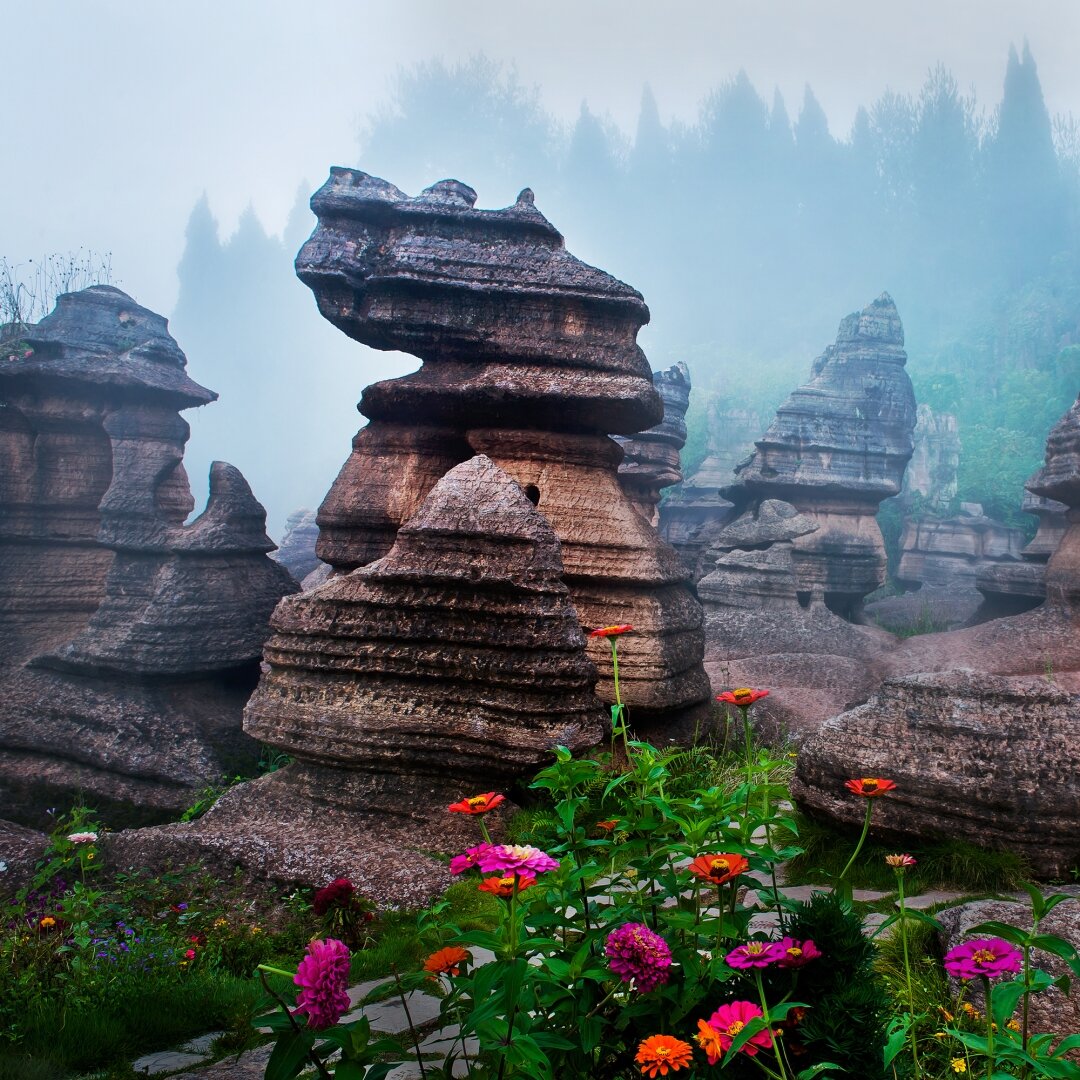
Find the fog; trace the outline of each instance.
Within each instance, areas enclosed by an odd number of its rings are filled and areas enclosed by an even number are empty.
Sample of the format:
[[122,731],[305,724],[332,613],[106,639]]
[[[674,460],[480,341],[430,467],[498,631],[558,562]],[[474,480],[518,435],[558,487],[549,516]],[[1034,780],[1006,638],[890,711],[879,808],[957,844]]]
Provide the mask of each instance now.
[[[314,223],[303,204],[333,164],[357,165],[411,192],[451,174],[478,189],[480,206],[505,206],[527,185],[574,252],[643,290],[654,317],[641,338],[655,368],[686,359],[700,388],[691,415],[701,417],[705,392],[743,397],[765,413],[803,376],[843,315],[887,289],[896,297],[908,334],[911,371],[922,400],[960,412],[967,427],[965,490],[1007,514],[1045,434],[1044,417],[1076,393],[1077,143],[1067,117],[1080,114],[1080,73],[1072,55],[1080,11],[1072,2],[872,5],[846,2],[447,4],[428,2],[377,5],[353,1],[312,6],[278,3],[151,5],[115,2],[7,5],[5,75],[17,103],[7,117],[0,254],[14,264],[80,248],[111,253],[114,281],[145,305],[169,315],[193,377],[223,396],[194,415],[188,461],[194,484],[217,456],[238,464],[269,511],[273,535],[298,505],[316,506],[348,450],[362,386],[406,371],[415,361],[364,350],[327,325],[292,272],[291,257]],[[1012,449],[992,473],[975,465],[1002,444]]]

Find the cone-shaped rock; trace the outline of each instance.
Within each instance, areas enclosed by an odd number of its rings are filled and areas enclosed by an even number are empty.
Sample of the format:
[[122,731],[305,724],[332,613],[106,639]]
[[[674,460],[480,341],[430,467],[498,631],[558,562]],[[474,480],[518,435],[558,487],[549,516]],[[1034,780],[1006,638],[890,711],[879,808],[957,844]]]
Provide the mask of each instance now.
[[380,560],[281,604],[273,619],[275,633],[264,649],[269,668],[246,711],[246,731],[306,763],[352,769],[356,785],[367,789],[366,806],[387,809],[408,789],[428,805],[462,790],[505,783],[540,766],[555,743],[580,751],[600,740],[602,711],[592,691],[597,672],[585,655],[583,635],[563,582],[558,537],[510,477],[481,454],[447,472],[398,534],[392,550]]
[[365,895],[381,903],[423,904],[450,884],[446,866],[427,854],[433,850],[454,854],[477,842],[475,822],[447,812],[447,804],[529,775],[549,760],[556,744],[581,752],[601,739],[605,711],[593,689],[597,676],[563,578],[557,534],[514,481],[482,454],[453,469],[436,484],[382,559],[281,603],[265,654],[269,666],[245,712],[246,731],[295,759],[280,771],[234,788],[197,822],[122,833],[111,841],[110,857],[121,865],[185,863],[199,856],[224,869],[239,863],[254,876],[297,885],[348,876]]

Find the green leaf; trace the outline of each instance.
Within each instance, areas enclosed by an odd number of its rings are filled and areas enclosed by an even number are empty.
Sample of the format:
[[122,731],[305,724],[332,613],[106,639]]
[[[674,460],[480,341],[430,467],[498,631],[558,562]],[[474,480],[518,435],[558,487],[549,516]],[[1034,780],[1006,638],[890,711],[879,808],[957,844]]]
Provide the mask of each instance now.
[[303,1069],[308,1057],[309,1052],[314,1043],[314,1033],[306,1031],[297,1032],[291,1029],[286,1033],[280,1035],[268,1061],[265,1074],[265,1080],[293,1080]]
[[828,1069],[835,1070],[842,1073],[848,1071],[844,1068],[829,1062],[823,1062],[801,1071],[797,1075],[796,1080],[812,1080],[812,1078],[819,1075]]
[[1080,957],[1071,943],[1055,935],[1037,935],[1030,938],[1030,945],[1034,948],[1053,954],[1064,960],[1074,975],[1080,978]]
[[968,935],[988,934],[1000,937],[1009,942],[1021,947],[1028,943],[1031,935],[1009,924],[996,921],[989,921],[972,927],[967,931]]
[[991,1009],[993,1020],[1001,1029],[1012,1015],[1020,998],[1024,994],[1025,987],[1022,981],[1013,980],[1005,983],[1000,983],[991,990]]
[[883,1068],[887,1070],[893,1060],[905,1046],[911,1022],[911,1015],[906,1013],[901,1017],[894,1018],[889,1026],[887,1039],[884,1050]]

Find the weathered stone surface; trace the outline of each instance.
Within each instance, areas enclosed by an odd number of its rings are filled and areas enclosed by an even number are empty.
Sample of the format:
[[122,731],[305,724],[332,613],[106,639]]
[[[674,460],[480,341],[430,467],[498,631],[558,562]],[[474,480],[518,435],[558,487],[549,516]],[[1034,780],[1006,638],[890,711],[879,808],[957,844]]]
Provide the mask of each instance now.
[[[1066,503],[1066,533],[1045,566],[1046,601],[1034,609],[1008,618],[996,619],[950,633],[915,637],[901,643],[884,659],[887,670],[894,674],[945,670],[961,667],[1003,675],[1050,674],[1061,688],[1080,693],[1080,505]],[[1069,468],[1080,468],[1080,407],[1074,405],[1054,428],[1048,440],[1045,465],[1027,484],[1033,493],[1051,498],[1075,499],[1080,488],[1080,476],[1074,476]]]
[[412,199],[385,181],[354,169],[332,168],[330,178],[311,200],[320,225],[297,256],[297,274],[312,288],[324,318],[372,348],[408,351],[426,361],[418,373],[367,387],[360,410],[371,419],[439,424],[597,430],[602,413],[605,432],[632,434],[662,421],[662,405],[652,386],[650,367],[634,338],[649,314],[639,292],[568,254],[560,234],[535,207],[532,192],[524,189],[513,206],[500,210],[474,210],[476,192],[458,180],[443,180]]
[[19,329],[19,348],[0,365],[0,768],[0,793],[12,813],[33,820],[44,805],[61,804],[79,792],[122,814],[157,814],[188,805],[193,791],[246,761],[256,749],[240,728],[240,710],[254,680],[270,614],[280,597],[297,587],[269,558],[264,513],[237,469],[214,462],[207,509],[190,527],[183,524],[194,505],[181,459],[189,428],[177,410],[209,402],[216,396],[187,378],[183,353],[168,334],[166,321],[114,288],[100,286],[60,297],[55,310],[37,325]]
[[795,542],[799,588],[832,597],[833,604],[855,613],[864,596],[882,584],[885,565],[884,544],[875,518],[879,502],[900,493],[905,466],[912,453],[916,409],[911,384],[904,368],[903,330],[893,300],[885,293],[861,311],[842,320],[836,340],[813,364],[811,381],[794,392],[782,406],[748,461],[736,468],[736,482],[723,493],[742,507],[767,497],[786,501],[816,520],[820,528]]
[[596,669],[586,656],[580,623],[563,580],[559,541],[550,524],[510,477],[481,454],[454,468],[437,483],[384,558],[280,604],[264,654],[269,667],[246,709],[245,730],[295,759],[287,768],[233,790],[198,822],[124,834],[113,839],[115,857],[134,864],[147,857],[205,858],[217,866],[232,857],[255,875],[287,883],[312,883],[346,873],[365,893],[386,903],[423,903],[448,884],[447,868],[421,851],[455,852],[475,839],[474,826],[445,811],[449,803],[474,792],[503,787],[547,762],[556,743],[580,752],[601,738],[605,711],[594,692]]
[[[633,622],[639,675],[626,686],[641,693],[626,698],[636,722],[684,720],[704,707],[710,688],[701,666],[701,616],[675,555],[640,518],[618,481],[619,448],[607,435],[641,432],[671,468],[677,458],[674,442],[686,437],[674,410],[668,422],[636,335],[649,313],[637,291],[571,256],[526,189],[512,207],[494,211],[474,209],[475,191],[457,181],[441,181],[413,199],[381,179],[353,170],[337,169],[311,202],[320,224],[297,258],[297,273],[313,290],[325,317],[356,339],[375,348],[411,351],[425,362],[416,374],[367,387],[359,408],[372,422],[355,436],[353,452],[320,509],[318,555],[338,573],[366,565],[389,552],[400,526],[410,518],[441,476],[476,452],[484,453],[518,482],[559,534],[572,600],[584,625]],[[681,369],[661,382],[685,408]],[[604,659],[603,641],[589,647],[596,660]]]
[[277,550],[270,556],[286,569],[295,580],[302,583],[306,577],[324,565],[315,552],[319,534],[315,512],[308,509],[300,509],[290,514],[286,522],[285,533]]
[[813,380],[790,396],[725,493],[743,509],[738,519],[718,532],[708,553],[715,566],[697,585],[706,613],[706,669],[715,688],[734,685],[768,686],[772,693],[757,709],[763,723],[774,735],[812,730],[848,703],[863,700],[881,678],[876,659],[895,639],[878,628],[860,625],[862,597],[879,585],[885,564],[883,540],[875,517],[879,501],[899,493],[905,461],[910,454],[915,411],[910,382],[904,370],[903,332],[893,302],[886,295],[842,321],[836,343],[813,363]]
[[370,796],[366,805],[392,809],[406,791],[438,803],[464,786],[503,783],[540,765],[556,742],[581,750],[600,738],[600,706],[592,691],[597,672],[584,656],[582,633],[562,579],[558,540],[549,523],[502,470],[481,454],[447,473],[436,485],[384,558],[281,604],[264,655],[271,668],[247,706],[245,726],[250,734],[305,761],[351,768],[382,801]]
[[720,531],[737,515],[736,507],[720,493],[734,481],[734,469],[754,450],[754,442],[761,434],[763,425],[759,416],[750,410],[728,407],[724,400],[713,396],[707,407],[706,455],[699,468],[672,492],[661,507],[659,529],[663,538],[674,546],[696,582],[709,572],[711,564],[706,553]]
[[846,791],[844,781],[853,776],[884,776],[896,781],[897,789],[878,801],[874,829],[884,835],[959,837],[984,846],[1004,848],[1022,853],[1040,875],[1064,876],[1080,857],[1080,697],[1039,678],[1009,678],[968,671],[951,671],[888,679],[870,701],[825,722],[801,749],[792,788],[794,798],[813,812],[853,826],[861,821],[866,804]]
[[35,864],[43,855],[48,843],[48,838],[45,833],[0,818],[0,898],[12,897],[17,891],[27,885],[32,878]]
[[947,413],[935,413],[927,404],[918,404],[916,411],[916,422],[913,435],[913,453],[905,471],[900,499],[907,508],[947,517],[957,494],[961,441],[956,417]]
[[[981,900],[949,908],[934,915],[944,930],[939,935],[943,953],[973,937],[967,932],[985,922],[1005,922],[1027,932],[1031,931],[1033,924],[1031,904],[991,900]],[[1029,1029],[1032,1034],[1046,1033],[1066,1036],[1080,1033],[1080,1000],[1075,993],[1066,993],[1056,986],[1029,998]],[[1076,948],[1080,948],[1080,904],[1075,899],[1062,902],[1050,911],[1039,923],[1039,932],[1063,938]],[[1032,965],[1050,973],[1056,979],[1066,976],[1073,979],[1066,962],[1054,954],[1036,949],[1031,952]],[[985,1012],[985,999],[978,979],[968,986],[965,999],[973,1002],[980,1012]],[[960,980],[952,980],[954,992],[959,992],[962,984]],[[1020,1019],[1023,1012],[1019,1007],[1015,1015]]]
[[623,447],[624,457],[619,466],[619,482],[639,513],[654,527],[658,525],[660,493],[665,488],[679,483],[682,479],[679,452],[685,443],[687,435],[685,416],[688,407],[691,384],[689,370],[684,362],[653,374],[653,380],[664,404],[664,419],[660,424],[631,438],[617,436],[616,441]]

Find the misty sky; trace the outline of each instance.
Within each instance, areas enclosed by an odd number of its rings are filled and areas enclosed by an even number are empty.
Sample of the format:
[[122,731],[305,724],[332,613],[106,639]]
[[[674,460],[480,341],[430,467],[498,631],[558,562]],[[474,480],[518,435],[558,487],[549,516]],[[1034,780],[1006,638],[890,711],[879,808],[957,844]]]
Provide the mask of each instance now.
[[[1080,36],[1080,3],[1071,0],[906,0],[901,4],[856,0],[549,0],[544,3],[332,0],[302,5],[284,0],[96,0],[92,3],[6,0],[4,80],[9,106],[4,115],[0,253],[13,263],[80,248],[111,253],[116,282],[144,305],[170,316],[177,298],[176,270],[190,213],[204,191],[226,237],[250,202],[268,232],[280,232],[301,188],[310,193],[324,181],[331,164],[354,165],[405,183],[359,149],[366,118],[392,100],[396,72],[437,56],[452,64],[479,53],[515,67],[524,85],[538,87],[542,106],[571,127],[583,101],[633,134],[645,82],[652,86],[663,120],[694,121],[702,97],[743,68],[766,100],[779,87],[794,118],[809,82],[825,110],[834,136],[846,138],[857,106],[873,104],[887,88],[917,95],[931,67],[940,62],[988,109],[1000,100],[1008,49],[1029,40],[1049,112],[1080,114],[1080,68],[1073,53]],[[343,461],[357,418],[353,407],[364,384],[401,374],[415,362],[359,348],[334,367],[325,342],[332,331],[311,303],[311,353],[297,359],[340,405],[340,416],[326,417],[329,461]],[[201,509],[204,465],[219,452],[200,432],[205,418],[191,413],[193,485]],[[479,206],[506,206],[523,185],[534,185],[539,209],[545,210],[545,191],[527,175],[503,190],[479,189]],[[290,506],[280,506],[250,457],[238,460],[279,525]],[[221,384],[182,339],[195,378],[218,390]],[[306,500],[318,500],[327,483],[320,479]],[[228,403],[249,413],[247,402]]]
[[[9,0],[6,10],[4,77],[10,108],[5,110],[0,253],[14,261],[80,247],[112,251],[114,271],[140,302],[168,314],[176,298],[175,270],[190,209],[204,189],[226,234],[250,200],[269,231],[280,231],[302,181],[318,187],[331,164],[358,165],[378,174],[379,162],[360,161],[357,138],[366,114],[387,100],[397,68],[438,55],[452,62],[478,52],[515,64],[524,82],[539,85],[544,106],[572,123],[584,98],[632,132],[644,81],[652,85],[663,116],[691,119],[703,94],[743,66],[763,95],[778,85],[794,115],[809,82],[829,116],[834,135],[846,135],[856,106],[875,100],[885,88],[917,93],[931,65],[943,61],[983,104],[999,101],[1008,44],[1029,38],[1050,112],[1080,112],[1080,68],[1073,53],[1080,36],[1080,4],[1067,0],[907,0],[902,4],[847,0],[620,0],[545,0],[544,4],[482,1],[407,0],[392,4],[345,0],[304,5],[284,0],[186,0],[182,3],[100,0],[93,3]],[[503,205],[517,193],[480,191],[479,205]]]

